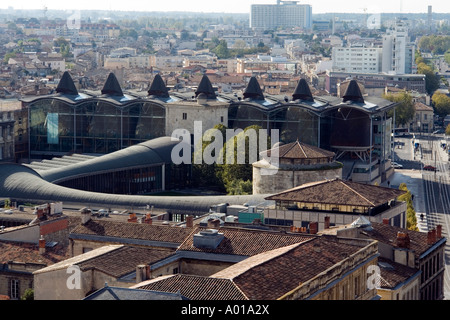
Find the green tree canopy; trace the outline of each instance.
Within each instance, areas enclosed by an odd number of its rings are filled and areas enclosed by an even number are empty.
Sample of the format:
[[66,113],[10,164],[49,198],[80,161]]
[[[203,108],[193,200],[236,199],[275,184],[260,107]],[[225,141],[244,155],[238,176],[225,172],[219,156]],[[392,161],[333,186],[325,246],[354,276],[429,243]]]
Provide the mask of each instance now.
[[433,104],[435,109],[435,113],[441,117],[445,117],[448,114],[450,114],[450,97],[442,93],[438,92],[437,92],[433,94],[432,99]]
[[[401,125],[405,125],[413,119],[415,112],[413,99],[411,95],[405,91],[393,94],[391,93],[384,95],[384,98],[390,101],[400,103],[395,109],[395,125],[397,126]],[[389,116],[393,116],[393,111],[391,111]]]
[[422,62],[417,65],[417,73],[419,74],[423,74],[427,77],[425,78],[426,86],[426,90],[428,94],[432,94],[435,90],[439,88],[439,78],[430,66]]

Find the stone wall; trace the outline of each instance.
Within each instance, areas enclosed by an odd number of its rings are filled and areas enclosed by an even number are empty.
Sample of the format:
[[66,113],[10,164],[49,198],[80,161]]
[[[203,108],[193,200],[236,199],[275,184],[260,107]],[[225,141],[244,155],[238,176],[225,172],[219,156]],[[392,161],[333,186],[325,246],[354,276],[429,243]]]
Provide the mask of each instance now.
[[279,169],[277,173],[273,175],[265,175],[260,173],[263,168],[253,165],[253,194],[273,194],[285,191],[285,190],[299,186],[306,183],[320,181],[328,179],[342,178],[342,167],[335,168],[312,170],[287,170]]

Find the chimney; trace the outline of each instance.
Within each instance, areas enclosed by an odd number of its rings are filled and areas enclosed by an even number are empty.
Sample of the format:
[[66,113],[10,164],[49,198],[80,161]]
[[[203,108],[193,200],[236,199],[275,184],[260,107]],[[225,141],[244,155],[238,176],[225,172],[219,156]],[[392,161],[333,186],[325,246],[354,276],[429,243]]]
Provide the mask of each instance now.
[[135,213],[131,213],[129,216],[128,222],[137,223],[137,217]]
[[328,216],[327,215],[324,219],[324,229],[329,229],[330,227],[330,217]]
[[436,230],[434,227],[431,231],[432,243],[435,243],[436,241]]
[[42,234],[39,240],[39,254],[41,254],[41,255],[45,254],[46,250],[46,242],[43,236]]
[[85,224],[91,220],[91,210],[90,210],[87,208],[82,208],[81,210],[80,208],[81,216],[81,223],[84,224]]
[[187,228],[191,228],[193,227],[193,223],[194,217],[192,215],[188,215],[187,217],[186,215],[186,226]]
[[442,238],[442,225],[438,224],[440,225],[437,225],[436,230],[436,238],[438,239]]
[[316,234],[318,231],[318,222],[310,222],[309,225],[309,233],[312,234]]
[[432,235],[433,231],[431,230],[429,230],[427,234],[427,244],[430,245],[434,243],[433,238],[433,233]]
[[152,218],[150,213],[146,214],[146,216],[144,220],[144,223],[149,224],[151,225],[152,223]]
[[220,220],[218,219],[212,219],[208,220],[208,228],[215,229],[219,229],[220,227]]
[[147,278],[146,279],[147,274],[147,270],[146,265],[137,265],[136,270],[136,283],[139,283],[146,280]]
[[400,248],[409,248],[410,244],[410,239],[408,233],[399,231],[398,233],[397,231],[397,246]]
[[388,218],[383,218],[383,224],[389,225],[390,223],[390,219]]

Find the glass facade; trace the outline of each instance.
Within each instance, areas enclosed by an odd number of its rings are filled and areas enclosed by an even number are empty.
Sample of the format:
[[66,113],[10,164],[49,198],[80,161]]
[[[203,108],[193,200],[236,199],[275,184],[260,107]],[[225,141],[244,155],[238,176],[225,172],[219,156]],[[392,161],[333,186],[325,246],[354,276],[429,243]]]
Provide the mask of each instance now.
[[264,110],[248,104],[239,104],[229,106],[228,119],[228,127],[235,129],[239,128],[244,129],[249,126],[254,125],[258,125],[265,129],[278,129],[281,142],[286,143],[295,142],[297,139],[307,144],[318,146],[319,132],[319,117],[310,111],[300,106],[284,106],[268,110]]
[[164,106],[148,101],[138,101],[122,106],[117,106],[103,100],[91,100],[74,105],[57,99],[40,99],[29,104],[30,126],[30,151],[36,153],[54,152],[63,153],[71,152],[104,154],[119,150],[126,147],[165,135],[165,120],[166,112]]

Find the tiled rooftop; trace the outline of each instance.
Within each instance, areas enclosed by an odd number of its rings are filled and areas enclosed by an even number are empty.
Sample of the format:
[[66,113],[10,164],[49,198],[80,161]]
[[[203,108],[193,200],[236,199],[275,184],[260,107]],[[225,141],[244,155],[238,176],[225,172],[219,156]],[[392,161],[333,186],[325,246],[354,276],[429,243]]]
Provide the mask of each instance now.
[[123,222],[100,220],[91,220],[84,225],[80,224],[72,230],[71,234],[111,237],[130,239],[137,239],[151,241],[155,241],[175,243],[181,243],[190,235],[193,230],[192,228],[186,228],[155,225],[151,225],[144,223],[139,223]]
[[[423,232],[408,230],[398,227],[372,222],[371,224],[372,230],[365,229],[362,233],[370,238],[389,245],[396,247],[397,245],[396,241],[398,232],[407,232],[409,236],[410,240],[410,249],[414,251],[416,256],[417,257],[424,253],[435,244],[427,244],[427,237],[428,239],[427,233]],[[436,239],[436,243],[437,242],[444,238],[442,236],[440,239]]]
[[207,249],[195,247],[193,241],[193,235],[203,229],[198,226],[198,229],[182,243],[178,250],[204,252],[211,252],[221,254],[227,254],[247,256],[252,256],[267,251],[294,244],[303,242],[314,238],[314,235],[302,234],[293,234],[268,231],[254,230],[241,228],[223,227],[218,229],[218,233],[223,233],[224,237],[216,249]]
[[312,203],[321,203],[341,205],[347,205],[371,207],[375,207],[383,204],[404,194],[405,192],[400,190],[366,184],[359,183],[337,179],[332,180],[326,180],[318,182],[305,184],[266,198],[267,200],[284,201],[290,201]]
[[140,289],[173,292],[179,292],[188,299],[197,300],[232,300],[236,299],[255,300],[273,300],[277,299],[328,269],[360,250],[366,242],[362,245],[353,245],[341,242],[334,237],[323,236],[311,239],[307,241],[269,251],[256,255],[231,266],[209,277],[186,275],[165,276],[147,281],[135,286]]
[[94,269],[105,273],[114,277],[119,278],[136,270],[136,266],[142,264],[152,264],[173,254],[168,251],[137,247],[123,246],[114,250],[95,257],[91,259],[78,263],[81,270],[85,270]]
[[416,274],[419,270],[394,262],[391,260],[385,258],[379,257],[378,260],[378,266],[380,266],[381,278],[381,289],[393,289],[399,284],[403,283]]
[[244,293],[235,286],[231,280],[225,279],[221,279],[191,275],[180,274],[171,276],[161,277],[141,283],[136,287],[140,289],[175,293],[178,292],[183,296],[191,300],[248,300]]
[[5,264],[11,261],[22,263],[33,263],[38,264],[51,265],[58,262],[68,258],[69,254],[67,248],[60,245],[56,245],[56,246],[52,248],[46,247],[46,253],[41,255],[39,252],[39,246],[36,244],[20,242],[15,242],[5,241],[1,240],[0,243],[0,263]]

